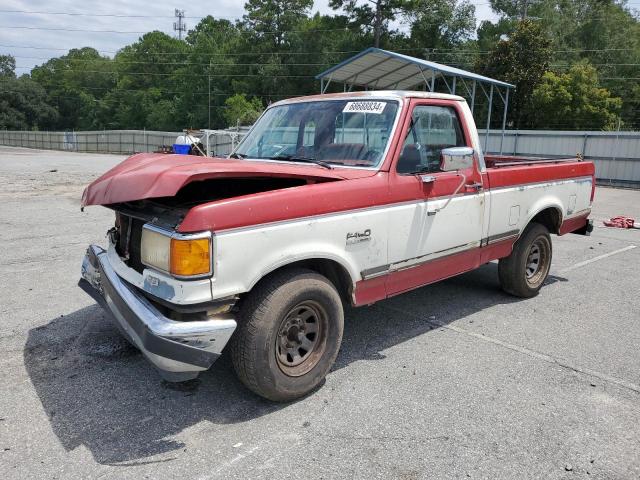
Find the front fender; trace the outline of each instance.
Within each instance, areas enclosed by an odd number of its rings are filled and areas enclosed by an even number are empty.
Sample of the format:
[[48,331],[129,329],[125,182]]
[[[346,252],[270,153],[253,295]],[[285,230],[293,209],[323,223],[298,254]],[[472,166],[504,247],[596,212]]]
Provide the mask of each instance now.
[[249,292],[266,275],[284,266],[305,260],[329,260],[337,263],[347,272],[352,285],[362,279],[361,271],[387,263],[387,213],[380,210],[372,210],[297,221],[220,233],[214,236],[214,276],[212,286],[213,299]]

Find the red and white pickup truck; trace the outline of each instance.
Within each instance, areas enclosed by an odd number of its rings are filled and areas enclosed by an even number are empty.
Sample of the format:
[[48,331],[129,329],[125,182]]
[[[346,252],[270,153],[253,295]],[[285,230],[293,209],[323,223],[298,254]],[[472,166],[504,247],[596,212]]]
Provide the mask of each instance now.
[[247,387],[270,400],[287,401],[309,393],[321,383],[339,352],[343,329],[343,304],[366,305],[471,270],[498,258],[500,282],[507,293],[523,297],[535,296],[548,275],[552,253],[550,234],[590,233],[589,216],[594,193],[594,164],[578,158],[555,160],[483,155],[472,115],[463,97],[417,92],[378,91],[314,96],[285,100],[269,107],[228,159],[164,154],[140,154],[132,156],[89,185],[83,194],[82,205],[103,205],[115,211],[115,226],[109,230],[107,249],[91,245],[83,262],[81,286],[109,311],[120,328],[169,381],[189,380],[211,366],[229,341],[235,371]]

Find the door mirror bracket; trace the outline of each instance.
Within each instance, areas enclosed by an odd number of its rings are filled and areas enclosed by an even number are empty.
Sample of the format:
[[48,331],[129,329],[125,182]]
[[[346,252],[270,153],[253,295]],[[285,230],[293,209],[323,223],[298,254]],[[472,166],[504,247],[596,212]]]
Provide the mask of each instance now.
[[433,175],[421,175],[420,177],[423,184],[431,184],[435,182],[436,181],[436,177]]

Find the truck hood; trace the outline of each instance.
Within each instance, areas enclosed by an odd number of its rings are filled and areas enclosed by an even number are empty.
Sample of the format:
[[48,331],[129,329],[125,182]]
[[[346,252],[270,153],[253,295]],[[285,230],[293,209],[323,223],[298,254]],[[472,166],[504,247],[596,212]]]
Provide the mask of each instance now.
[[375,174],[376,170],[336,168],[331,170],[317,165],[280,162],[239,160],[224,158],[214,158],[185,155],[159,154],[137,154],[128,158],[91,183],[84,191],[82,197],[82,206],[97,205],[106,205],[145,199],[175,196],[181,188],[192,182],[216,178],[281,177],[303,179],[311,183],[322,181],[343,180],[371,176]]

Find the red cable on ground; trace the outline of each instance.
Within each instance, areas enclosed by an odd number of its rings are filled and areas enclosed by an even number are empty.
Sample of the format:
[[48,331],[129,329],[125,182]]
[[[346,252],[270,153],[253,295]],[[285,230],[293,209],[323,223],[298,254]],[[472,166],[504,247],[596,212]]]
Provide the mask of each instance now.
[[624,216],[617,216],[607,220],[603,221],[604,225],[608,227],[623,228],[634,228],[635,221],[633,218]]

